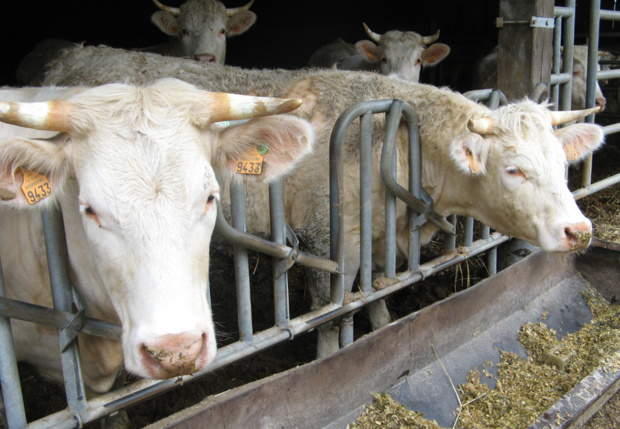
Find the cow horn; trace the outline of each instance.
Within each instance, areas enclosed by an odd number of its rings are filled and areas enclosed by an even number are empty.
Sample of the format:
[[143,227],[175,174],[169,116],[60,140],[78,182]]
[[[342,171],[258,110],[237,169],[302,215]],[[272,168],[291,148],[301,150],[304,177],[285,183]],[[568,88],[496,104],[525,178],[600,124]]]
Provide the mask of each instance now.
[[493,119],[486,117],[485,118],[475,119],[469,119],[467,126],[470,131],[477,134],[484,135],[493,134],[494,123]]
[[365,24],[367,23],[363,23],[364,28],[367,34],[371,40],[377,43],[379,43],[381,39],[382,35],[375,33],[369,29],[369,27]]
[[428,45],[434,42],[438,39],[440,34],[440,30],[437,30],[437,31],[434,35],[430,36],[423,36],[423,43],[426,45]]
[[153,0],[153,1],[158,8],[164,11],[171,13],[172,15],[179,16],[181,13],[180,8],[172,7],[171,7],[164,5],[157,0]]
[[580,110],[564,111],[550,111],[552,121],[552,125],[559,125],[585,117],[591,114],[596,113],[601,110],[601,106],[597,106],[589,109]]
[[52,100],[54,101],[42,102],[21,103],[15,102],[0,102],[0,121],[14,125],[42,130],[65,132],[71,131],[71,127],[69,123],[69,113],[72,105],[69,102],[62,100]]
[[239,12],[249,10],[249,9],[252,5],[254,1],[255,0],[251,0],[249,3],[244,6],[239,7],[235,8],[227,8],[226,11],[226,15],[230,17]]
[[210,93],[209,97],[214,105],[214,112],[211,118],[211,122],[220,122],[230,120],[235,120],[287,113],[299,107],[302,103],[302,99],[286,99],[266,97],[261,97],[222,93]]

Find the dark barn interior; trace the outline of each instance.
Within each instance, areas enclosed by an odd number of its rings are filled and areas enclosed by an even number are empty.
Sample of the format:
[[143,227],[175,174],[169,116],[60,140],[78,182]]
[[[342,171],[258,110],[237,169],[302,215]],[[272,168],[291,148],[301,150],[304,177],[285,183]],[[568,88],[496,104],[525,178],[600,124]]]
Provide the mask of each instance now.
[[[470,89],[473,64],[497,43],[496,17],[498,13],[498,2],[494,0],[469,2],[457,1],[403,1],[387,0],[380,3],[368,1],[327,1],[303,2],[256,0],[250,9],[258,15],[257,23],[244,34],[228,40],[226,64],[249,68],[284,68],[291,69],[304,67],[313,51],[337,38],[341,38],[350,43],[367,38],[362,25],[364,21],[375,33],[383,33],[390,30],[415,31],[423,35],[433,34],[437,29],[441,30],[439,41],[452,47],[451,55],[436,68],[426,70],[421,77],[424,82],[449,86],[462,92]],[[21,84],[15,78],[15,71],[21,59],[39,42],[47,38],[62,39],[95,45],[102,44],[122,48],[144,47],[164,42],[167,38],[150,21],[150,15],[158,9],[150,0],[133,1],[109,0],[105,2],[89,2],[71,0],[58,3],[50,2],[9,2],[2,7],[3,24],[1,31],[5,39],[0,84],[13,86]],[[590,2],[577,2],[577,43],[584,43]],[[245,0],[227,0],[226,7],[237,7],[246,4]],[[602,22],[601,33],[614,32],[610,22]],[[613,0],[602,1],[602,7],[613,10]],[[601,46],[609,45],[615,39],[602,37]],[[167,4],[176,7],[184,2],[180,0],[168,0]]]

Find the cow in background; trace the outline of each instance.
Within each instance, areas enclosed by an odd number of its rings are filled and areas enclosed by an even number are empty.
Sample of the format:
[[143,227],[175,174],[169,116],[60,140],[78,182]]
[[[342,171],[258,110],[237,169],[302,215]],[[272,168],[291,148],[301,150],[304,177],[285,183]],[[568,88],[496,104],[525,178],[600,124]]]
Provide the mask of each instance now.
[[[583,216],[567,186],[564,175],[567,162],[582,159],[603,143],[602,127],[591,124],[575,124],[554,131],[553,126],[591,114],[599,108],[573,112],[550,112],[545,106],[526,100],[493,111],[451,90],[389,78],[375,73],[355,73],[336,70],[249,70],[102,47],[75,47],[51,64],[47,74],[47,83],[59,85],[90,85],[96,82],[127,81],[142,84],[167,76],[186,80],[203,89],[268,96],[301,98],[305,102],[294,114],[311,122],[317,133],[316,150],[297,165],[295,172],[284,180],[286,222],[293,228],[307,252],[323,257],[330,256],[329,201],[329,183],[328,170],[330,138],[334,124],[345,109],[358,102],[394,98],[410,103],[419,117],[422,160],[422,186],[433,199],[433,209],[441,215],[456,214],[474,217],[499,232],[523,239],[549,252],[571,252],[588,247],[592,234],[591,222]],[[341,206],[344,216],[345,287],[351,290],[360,265],[359,128],[350,127],[344,142],[344,185]],[[247,185],[246,223],[248,232],[268,234],[270,230],[268,188],[256,182]],[[385,189],[379,168],[372,168],[373,262],[381,265],[385,239]],[[306,280],[313,297],[313,308],[320,308],[331,303],[329,274],[308,268]],[[398,134],[397,181],[404,187],[408,183],[407,126],[402,124]],[[404,203],[397,205],[397,252],[400,258],[407,258],[409,217]],[[337,327],[327,324],[319,327],[318,356],[330,354],[339,348]],[[374,166],[379,164],[384,136],[384,116],[374,115],[372,157]],[[377,328],[389,322],[390,317],[384,302],[378,301],[368,306],[372,327]],[[428,242],[437,228],[427,222],[421,229],[421,242]]]
[[250,28],[256,21],[256,13],[249,11],[254,0],[239,8],[226,8],[219,0],[188,0],[178,8],[166,6],[156,0],[152,0],[162,10],[154,13],[151,18],[153,23],[164,33],[170,36],[170,42],[142,49],[146,51],[174,57],[185,57],[199,61],[225,64],[226,44],[226,38],[242,34]]
[[[284,174],[312,149],[315,134],[306,120],[283,114],[299,106],[301,100],[286,100],[205,92],[176,79],[163,79],[144,87],[115,84],[92,88],[29,88],[0,90],[0,132],[0,255],[8,298],[52,308],[52,302],[40,209],[57,205],[62,209],[68,249],[70,279],[85,307],[85,316],[122,324],[121,342],[79,334],[81,365],[88,392],[108,392],[121,366],[140,377],[161,379],[194,373],[210,363],[216,355],[216,342],[207,295],[210,239],[215,223],[220,189],[214,170],[233,169],[239,156],[255,151],[258,140],[270,148],[263,156],[262,172],[255,180],[271,180]],[[31,363],[46,375],[62,380],[57,329],[12,319],[17,359]],[[247,123],[222,128],[214,122],[255,117]]]
[[[588,47],[584,45],[574,45],[572,91],[571,108],[574,110],[585,109],[585,103],[587,83],[587,69]],[[478,61],[475,67],[474,84],[474,88],[478,89],[493,88],[497,88],[497,76],[498,58],[497,47],[494,50]],[[595,105],[604,109],[606,105],[606,99],[597,80],[595,94]],[[597,64],[597,70],[600,70],[600,65]]]
[[[198,61],[210,62],[224,64],[226,54],[226,38],[242,34],[250,28],[256,20],[256,14],[248,10],[253,4],[253,0],[244,6],[236,8],[226,8],[223,3],[217,0],[188,0],[178,8],[165,6],[157,0],[152,0],[161,10],[153,14],[151,20],[159,29],[170,37],[169,42],[137,50],[157,53],[168,56],[185,57]],[[37,86],[42,84],[45,67],[62,49],[75,45],[71,41],[59,39],[46,39],[36,45],[32,52],[25,56],[18,66],[16,73],[17,80],[25,85]]]
[[335,67],[342,70],[371,71],[413,82],[419,82],[421,69],[424,66],[435,66],[450,54],[450,47],[441,43],[431,44],[439,38],[439,29],[433,36],[422,36],[415,32],[389,31],[383,34],[373,33],[364,22],[364,29],[371,40],[362,40],[353,45],[339,39],[318,49],[311,57],[308,63],[309,67],[317,67],[328,68]]

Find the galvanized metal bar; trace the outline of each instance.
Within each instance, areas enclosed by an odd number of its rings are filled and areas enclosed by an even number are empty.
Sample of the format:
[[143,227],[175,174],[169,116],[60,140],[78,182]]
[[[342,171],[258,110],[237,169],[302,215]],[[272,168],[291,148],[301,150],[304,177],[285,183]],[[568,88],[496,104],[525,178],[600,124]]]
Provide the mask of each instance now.
[[[419,137],[419,119],[415,111],[408,103],[403,106],[403,116],[405,117],[409,131],[408,135],[409,141],[408,155],[409,177],[409,192],[418,200],[422,200],[422,182],[421,177],[422,173],[421,152],[421,147]],[[409,223],[408,258],[408,269],[412,271],[418,271],[420,266],[421,251],[420,250],[420,229],[416,223],[419,216],[409,207],[408,209]]]
[[[237,312],[240,340],[245,343],[252,344],[253,334],[249,274],[249,265],[247,248],[242,244],[233,241],[236,286]],[[245,190],[242,184],[236,181],[232,181],[230,187],[231,211],[232,225],[235,229],[246,232],[245,217]]]
[[[272,265],[273,273],[274,301],[274,313],[276,326],[283,328],[287,327],[289,323],[289,306],[287,264],[287,260],[283,258],[274,258]],[[284,245],[286,244],[286,233],[285,229],[286,225],[284,217],[284,207],[283,184],[281,180],[269,184],[271,229],[271,239],[275,242]]]
[[613,185],[620,183],[620,172],[618,174],[611,176],[580,189],[573,191],[572,194],[576,200],[578,200],[587,196],[593,194]]
[[[73,294],[71,288],[68,270],[68,259],[61,208],[44,209],[41,214],[43,225],[49,273],[54,307],[59,310],[71,313],[73,305]],[[86,406],[86,394],[81,369],[81,364],[77,339],[77,332],[72,331],[71,324],[57,330],[61,349],[61,360],[68,408],[79,420],[79,414]]]
[[[595,106],[597,79],[598,57],[598,50],[600,26],[600,0],[592,0],[590,4],[589,30],[588,45],[588,50],[586,86],[586,94],[585,109]],[[582,186],[586,187],[592,183],[592,153],[582,163]],[[594,113],[585,118],[585,123],[594,123]]]
[[[0,384],[4,406],[4,411],[9,428],[18,428],[25,427],[27,423],[23,398],[15,353],[10,318],[1,315],[0,320]],[[0,260],[0,297],[6,297],[6,292],[1,262]]]
[[[497,272],[497,247],[489,249],[487,253],[487,269],[489,277],[494,276]],[[483,225],[481,233],[482,240],[487,240],[491,237],[490,227]]]
[[360,119],[361,142],[360,151],[360,268],[359,272],[360,286],[360,290],[366,292],[370,292],[372,287],[372,166],[372,112],[366,112]]
[[218,206],[218,215],[214,232],[230,243],[239,243],[250,249],[255,250],[270,256],[281,258],[294,259],[295,262],[301,265],[322,270],[335,274],[339,273],[338,267],[336,262],[303,252],[299,252],[295,255],[294,249],[273,242],[238,230],[230,226],[226,221],[220,206]]
[[573,11],[573,13],[567,15],[562,27],[562,47],[561,56],[563,61],[561,66],[562,74],[569,76],[569,81],[561,86],[560,91],[560,98],[557,110],[570,110],[572,102],[572,85],[573,65],[574,47],[575,25],[575,0],[567,0],[565,3],[565,8]]
[[561,43],[561,39],[563,20],[562,16],[559,16],[556,9],[555,25],[553,43],[553,60],[552,73],[550,77],[551,95],[551,101],[553,105],[552,109],[557,110],[559,106],[559,102],[560,92],[559,83],[554,83],[554,76],[560,74]]
[[[381,175],[384,183],[396,182],[396,173],[398,168],[397,157],[398,154],[396,145],[397,141],[396,134],[400,123],[400,119],[403,108],[403,101],[395,100],[391,106],[389,113],[386,118],[385,133],[385,139],[383,147],[380,165]],[[384,235],[385,243],[384,272],[386,277],[393,278],[396,273],[396,196],[392,191],[392,187],[386,186],[385,195],[385,230]]]
[[474,219],[471,217],[467,216],[463,218],[464,230],[463,246],[468,248],[472,246],[473,241]]
[[[620,12],[611,10],[599,9],[600,12],[599,13],[600,19],[604,20],[615,21],[620,21]],[[599,7],[600,9],[600,0],[599,3]]]
[[[456,235],[447,235],[444,244],[444,251],[449,252],[455,250],[456,246]],[[448,216],[448,220],[453,226],[455,231],[456,231],[457,221],[457,216],[453,214],[453,215]]]
[[[0,316],[28,321],[58,328],[62,328],[68,325],[74,319],[75,314],[7,298],[0,296]],[[113,340],[120,340],[122,330],[120,325],[91,318],[85,317],[83,326],[79,331],[83,333]]]

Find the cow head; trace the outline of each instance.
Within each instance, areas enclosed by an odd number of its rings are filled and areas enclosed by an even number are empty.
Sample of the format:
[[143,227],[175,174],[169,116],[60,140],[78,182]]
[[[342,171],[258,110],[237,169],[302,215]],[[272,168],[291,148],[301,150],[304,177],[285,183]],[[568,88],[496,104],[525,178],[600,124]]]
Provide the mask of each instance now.
[[224,64],[226,51],[226,38],[242,34],[253,25],[256,20],[256,14],[248,10],[252,6],[253,0],[243,7],[228,9],[220,2],[216,0],[189,0],[177,8],[169,7],[162,4],[158,0],[153,0],[161,10],[152,14],[152,22],[164,33],[176,39],[179,55],[200,61]]
[[[571,108],[576,110],[585,108],[586,104],[587,74],[588,46],[582,45],[574,46],[573,67],[572,92],[572,106]],[[596,81],[595,94],[595,104],[603,110],[606,105],[606,99],[603,94],[598,81]],[[597,61],[597,70],[600,70],[600,66]],[[599,58],[602,54],[604,53],[599,53]]]
[[452,140],[451,151],[452,159],[466,178],[460,177],[453,186],[458,194],[471,196],[465,205],[467,214],[473,216],[500,232],[523,239],[550,252],[571,252],[588,246],[592,235],[591,222],[583,216],[576,204],[566,184],[565,173],[567,162],[582,159],[602,144],[604,135],[600,126],[589,124],[575,124],[554,131],[552,126],[586,116],[600,108],[576,112],[550,112],[546,108],[531,101],[525,101],[491,111],[488,117],[470,120],[468,126],[470,131]]
[[[0,103],[0,120],[27,127],[60,131],[53,139],[6,138],[0,142],[0,203],[19,209],[34,209],[60,202],[65,213],[77,221],[66,224],[68,248],[77,288],[85,302],[93,296],[106,295],[122,324],[122,346],[127,370],[142,377],[165,378],[196,372],[215,357],[216,343],[207,296],[209,245],[216,218],[219,189],[213,169],[231,169],[248,154],[256,158],[257,146],[261,144],[262,172],[259,177],[269,180],[288,171],[299,158],[310,151],[314,136],[309,122],[289,115],[268,116],[293,110],[301,100],[286,100],[205,92],[175,79],[165,79],[143,88],[117,84],[87,90],[70,98],[43,103]],[[89,272],[74,261],[88,255],[96,273]],[[246,123],[224,127],[213,122],[255,117]],[[40,188],[24,189],[22,184],[33,176],[39,180]]]
[[414,32],[389,31],[382,35],[372,32],[364,22],[365,30],[372,41],[363,40],[356,43],[357,50],[369,61],[379,63],[382,75],[393,76],[412,82],[419,82],[420,74],[422,66],[429,66],[436,65],[449,55],[450,49],[447,45],[438,43],[425,47],[437,40],[439,36],[439,30],[432,36],[422,36]]

